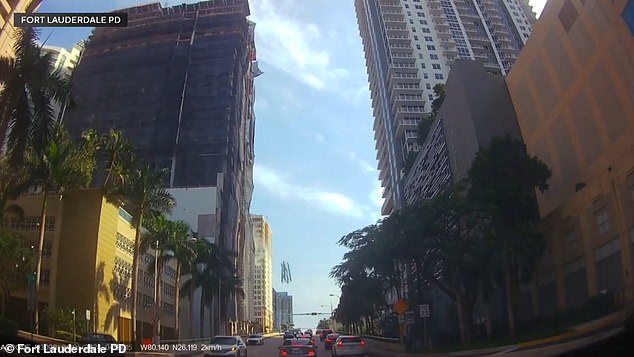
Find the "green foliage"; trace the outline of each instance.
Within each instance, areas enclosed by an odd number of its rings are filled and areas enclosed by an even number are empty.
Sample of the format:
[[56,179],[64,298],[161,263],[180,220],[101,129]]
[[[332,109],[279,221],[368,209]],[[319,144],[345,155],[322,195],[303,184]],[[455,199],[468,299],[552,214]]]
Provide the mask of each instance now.
[[[349,325],[369,318],[377,309],[385,308],[385,304],[375,292],[392,292],[414,304],[422,302],[430,285],[436,286],[456,302],[457,314],[461,318],[460,332],[464,343],[471,339],[472,311],[476,300],[480,297],[486,302],[497,286],[503,285],[503,278],[512,266],[519,277],[530,278],[528,273],[541,252],[541,240],[534,228],[534,223],[539,217],[535,203],[535,189],[546,189],[550,171],[540,160],[527,154],[521,142],[506,137],[493,139],[491,146],[479,150],[467,180],[450,186],[430,200],[425,200],[399,210],[375,224],[350,233],[340,239],[339,244],[349,249],[342,262],[332,269],[331,274],[342,287],[342,296],[337,311],[337,320]],[[405,282],[410,288],[406,297],[401,288]],[[402,281],[405,269],[410,270],[406,282]],[[437,87],[437,94],[444,97],[444,88]]]
[[426,116],[421,120],[419,122],[417,128],[417,140],[418,144],[422,146],[425,142],[435,118],[434,116]]
[[433,87],[435,98],[432,102],[432,115],[435,119],[435,117],[438,113],[443,103],[446,96],[445,84],[439,83]]
[[4,87],[0,95],[0,143],[7,139],[8,156],[13,165],[17,167],[22,162],[24,153],[31,147],[40,152],[45,149],[55,132],[56,119],[53,105],[56,103],[63,104],[68,101],[70,94],[70,86],[68,78],[63,72],[54,70],[52,66],[52,55],[42,53],[38,44],[39,32],[34,28],[18,28],[15,33],[14,58],[4,57],[0,59],[0,84]]
[[331,321],[330,319],[320,319],[319,323],[318,321],[317,329],[326,329],[330,327]]
[[95,167],[95,159],[92,153],[85,150],[81,146],[71,141],[68,132],[59,124],[55,129],[54,133],[49,142],[39,151],[32,149],[27,152],[25,160],[26,166],[34,184],[42,186],[48,192],[54,191],[60,193],[67,189],[87,187],[91,180]]
[[32,273],[34,264],[35,254],[34,250],[25,244],[25,240],[20,236],[0,226],[0,273],[0,286],[2,297],[2,307],[1,316],[5,315],[4,307],[5,300],[9,294],[13,291],[25,289],[27,285],[27,276]]
[[[63,339],[70,341],[79,341],[83,336],[87,335],[89,326],[88,323],[80,312],[82,311],[76,311],[76,315],[73,319],[73,309],[69,308],[57,308],[59,309],[48,310],[48,322],[54,326],[54,336],[52,337]],[[73,330],[75,333],[73,336]]]

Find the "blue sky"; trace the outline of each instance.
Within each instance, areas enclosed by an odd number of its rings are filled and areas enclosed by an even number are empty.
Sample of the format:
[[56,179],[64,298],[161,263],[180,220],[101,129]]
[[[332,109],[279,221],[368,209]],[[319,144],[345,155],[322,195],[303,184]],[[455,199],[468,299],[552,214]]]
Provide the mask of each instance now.
[[[331,302],[335,308],[339,300],[329,294],[340,295],[338,286],[329,277],[330,268],[339,263],[346,250],[335,243],[346,233],[375,222],[380,217],[381,193],[379,185],[372,127],[373,123],[364,58],[352,0],[250,0],[252,14],[250,19],[256,23],[256,44],[260,68],[265,73],[256,79],[256,103],[255,188],[251,209],[252,213],[266,215],[273,229],[273,269],[274,289],[293,295],[295,313],[318,311],[329,312]],[[44,0],[40,12],[103,12],[149,2],[136,0]],[[90,28],[43,28],[42,39],[48,38],[47,44],[69,48],[75,43],[89,35]],[[289,263],[294,281],[288,284],[280,283],[280,266],[283,260]],[[319,319],[313,316],[295,316],[295,324],[299,327],[314,327]],[[531,0],[535,12],[540,13],[546,0]],[[168,6],[197,1],[170,0]]]

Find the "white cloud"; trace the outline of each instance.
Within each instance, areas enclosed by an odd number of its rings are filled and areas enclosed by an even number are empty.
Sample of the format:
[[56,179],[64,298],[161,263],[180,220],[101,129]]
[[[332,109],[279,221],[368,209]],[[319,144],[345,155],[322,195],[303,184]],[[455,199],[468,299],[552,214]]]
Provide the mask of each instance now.
[[[300,19],[292,19],[282,14],[281,9],[291,13],[292,8],[297,2],[286,2],[282,4],[276,0],[256,0],[251,3],[252,19],[256,24],[256,42],[258,57],[263,61],[283,71],[299,81],[317,90],[333,90],[344,96],[348,95],[342,81],[350,76],[349,71],[343,68],[334,67],[331,62],[331,55],[334,51],[330,47],[340,45],[331,38],[333,30],[322,31],[320,27],[313,23],[306,23]],[[325,31],[325,36],[321,34]]]
[[359,158],[357,154],[354,152],[348,152],[348,157],[357,163],[365,173],[377,173],[378,169],[377,171],[376,165],[372,165],[367,161]]
[[363,218],[367,209],[342,193],[325,191],[292,183],[287,179],[268,167],[257,164],[254,167],[254,180],[256,187],[260,186],[264,189],[276,195],[280,198],[288,200],[298,200],[315,205],[320,209],[336,215],[343,215],[358,218]]

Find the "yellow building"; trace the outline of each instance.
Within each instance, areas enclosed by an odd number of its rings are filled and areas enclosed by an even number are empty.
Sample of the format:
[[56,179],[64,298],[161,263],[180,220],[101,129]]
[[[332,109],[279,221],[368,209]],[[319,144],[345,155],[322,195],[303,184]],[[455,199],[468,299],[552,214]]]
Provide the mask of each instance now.
[[[61,201],[59,195],[49,195],[43,264],[39,298],[41,311],[59,308],[76,309],[77,318],[85,319],[86,310],[90,310],[90,325],[95,331],[111,334],[120,341],[131,341],[131,305],[130,301],[135,229],[130,225],[131,216],[122,209],[106,201],[100,189],[66,190]],[[154,303],[155,275],[151,272],[155,261],[153,251],[140,256],[139,290],[137,298],[139,310],[137,327],[142,338],[151,338],[153,333],[151,321],[155,314]],[[39,215],[42,199],[42,195],[24,195],[16,203],[24,209],[26,215],[25,220],[19,221],[16,217],[10,218],[10,227],[24,235],[31,245],[36,245],[38,238]],[[163,268],[161,313],[162,337],[173,338],[174,333],[175,269],[170,264]],[[14,294],[22,303],[13,301],[21,316],[12,317],[22,322],[23,330],[28,327],[25,303],[25,292]],[[46,324],[40,331],[49,330]]]
[[634,202],[634,0],[549,0],[526,45],[507,78],[508,87],[515,107],[523,138],[530,153],[544,161],[553,171],[549,190],[537,197],[547,239],[547,250],[538,269],[537,280],[522,294],[524,305],[535,315],[549,315],[560,309],[579,307],[589,298],[604,291],[614,293],[617,302],[631,301],[633,284]]
[[254,311],[255,321],[262,326],[262,332],[271,332],[273,328],[273,289],[272,266],[272,231],[268,220],[263,215],[251,215],[251,219],[253,223],[255,250],[254,281],[253,293],[254,295]]
[[0,56],[5,57],[13,57],[13,41],[15,30],[13,23],[14,13],[27,12],[34,12],[38,8],[42,1],[43,0],[0,0]]

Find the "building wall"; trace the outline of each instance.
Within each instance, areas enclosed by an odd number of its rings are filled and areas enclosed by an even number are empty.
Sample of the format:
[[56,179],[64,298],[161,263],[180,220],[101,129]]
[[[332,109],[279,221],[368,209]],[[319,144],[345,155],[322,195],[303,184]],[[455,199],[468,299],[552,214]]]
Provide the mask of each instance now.
[[[0,56],[7,57],[13,57],[14,53],[13,51],[15,28],[13,25],[13,14],[17,12],[36,12],[43,0],[2,0],[0,3]],[[30,8],[27,7],[31,4]]]
[[554,309],[538,302],[540,289],[554,289],[558,309],[580,306],[587,297],[596,295],[603,290],[615,293],[619,301],[632,298],[632,281],[634,228],[634,115],[634,49],[634,3],[629,0],[602,1],[550,0],[546,5],[529,41],[508,77],[508,85],[524,140],[530,153],[544,161],[553,171],[549,190],[538,196],[540,212],[543,218],[548,247],[545,257],[537,269],[545,278],[531,286],[534,314],[552,313]]
[[488,146],[494,137],[502,137],[507,134],[521,140],[520,132],[512,103],[503,76],[488,73],[481,62],[468,60],[455,60],[446,85],[446,97],[421,149],[404,182],[406,204],[410,205],[421,199],[428,199],[434,197],[452,180],[456,182],[466,178],[469,170],[479,148]]

